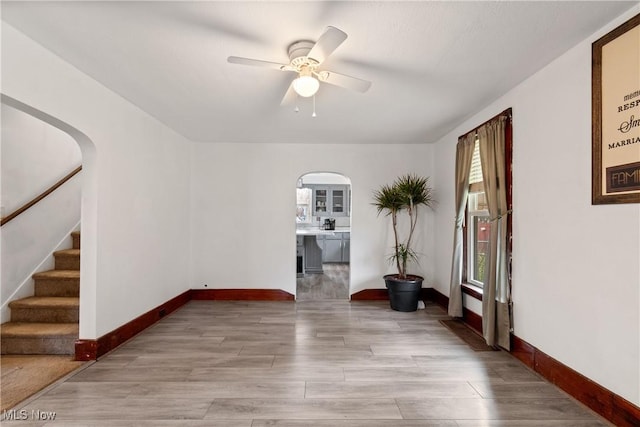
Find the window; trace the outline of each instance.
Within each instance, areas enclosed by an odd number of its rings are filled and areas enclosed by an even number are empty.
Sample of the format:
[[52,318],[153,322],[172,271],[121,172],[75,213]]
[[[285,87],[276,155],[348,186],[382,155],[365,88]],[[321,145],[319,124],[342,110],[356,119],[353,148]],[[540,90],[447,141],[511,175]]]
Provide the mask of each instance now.
[[296,219],[296,223],[303,223],[310,224],[312,221],[311,205],[312,201],[312,190],[309,188],[297,188],[296,191],[297,202]]
[[[466,214],[463,227],[464,238],[463,243],[463,264],[462,281],[467,284],[482,288],[487,279],[488,273],[491,228],[492,224],[490,218],[484,187],[479,143],[476,139],[471,164],[469,190],[466,209]],[[512,191],[511,184],[512,132],[511,123],[509,119],[505,128],[505,148],[507,203],[509,211],[511,209]],[[508,252],[511,253],[511,215],[507,220],[507,232]],[[491,120],[506,114],[510,117],[511,111],[507,110]],[[468,287],[467,293],[473,294],[472,287]]]
[[471,167],[469,193],[467,204],[466,240],[465,245],[466,249],[466,281],[471,284],[482,287],[485,281],[486,265],[486,260],[488,256],[490,232],[490,219],[484,191],[480,156],[479,151],[479,144],[476,140]]

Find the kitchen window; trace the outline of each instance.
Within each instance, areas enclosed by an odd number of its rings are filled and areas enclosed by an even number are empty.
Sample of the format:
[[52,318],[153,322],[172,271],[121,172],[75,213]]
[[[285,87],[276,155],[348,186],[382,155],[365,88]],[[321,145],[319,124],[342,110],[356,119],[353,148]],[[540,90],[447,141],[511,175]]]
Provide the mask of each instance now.
[[311,224],[312,220],[312,190],[309,188],[297,188],[296,191],[297,202],[296,219],[297,223],[307,224]]

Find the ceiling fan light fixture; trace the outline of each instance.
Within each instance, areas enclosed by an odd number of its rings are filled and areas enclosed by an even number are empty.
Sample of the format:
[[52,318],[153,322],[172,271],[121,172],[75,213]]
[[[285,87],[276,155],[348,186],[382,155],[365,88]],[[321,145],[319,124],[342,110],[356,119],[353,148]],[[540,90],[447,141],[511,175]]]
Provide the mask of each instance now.
[[302,75],[293,81],[293,88],[297,94],[303,97],[310,97],[316,94],[319,88],[319,81],[311,75]]
[[[363,93],[369,89],[371,82],[357,78],[321,69],[325,60],[347,39],[347,35],[344,31],[329,25],[316,41],[304,40],[297,40],[288,46],[289,63],[285,64],[249,58],[230,56],[226,59],[229,63],[270,68],[288,72],[294,72],[298,74],[288,87],[280,104],[282,106],[289,105],[301,97],[313,97],[319,91],[320,82],[342,87]],[[298,111],[297,105],[294,111]]]

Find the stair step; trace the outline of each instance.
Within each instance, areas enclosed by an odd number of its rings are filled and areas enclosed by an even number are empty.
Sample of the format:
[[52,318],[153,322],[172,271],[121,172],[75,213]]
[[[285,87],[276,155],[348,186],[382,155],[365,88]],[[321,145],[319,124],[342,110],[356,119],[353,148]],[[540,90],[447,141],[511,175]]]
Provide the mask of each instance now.
[[79,335],[80,240],[80,231],[71,232],[73,248],[54,252],[55,270],[40,272],[33,275],[35,296],[9,302],[12,321],[4,324],[0,325],[0,354],[26,355],[31,354],[46,355],[73,355],[75,351],[75,343]]
[[50,270],[38,273],[32,276],[34,280],[35,296],[49,296],[72,297],[79,297],[80,270]]
[[73,248],[76,249],[80,249],[80,240],[81,242],[80,235],[80,231],[75,231],[71,233],[71,235],[73,243]]
[[55,270],[80,270],[80,249],[67,249],[63,250],[57,251],[53,253],[55,260]]
[[75,354],[75,342],[78,338],[78,334],[79,328],[77,323],[36,323],[11,322],[0,325],[1,345],[1,354]]
[[11,321],[16,322],[56,323],[70,323],[79,321],[79,297],[29,297],[22,299],[10,302],[9,306],[11,310]]

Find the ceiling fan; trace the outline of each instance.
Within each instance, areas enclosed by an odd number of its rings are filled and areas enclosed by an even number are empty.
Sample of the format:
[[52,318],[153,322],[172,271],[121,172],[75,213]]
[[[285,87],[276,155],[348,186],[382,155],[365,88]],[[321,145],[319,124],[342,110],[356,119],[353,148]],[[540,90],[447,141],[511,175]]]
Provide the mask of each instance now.
[[298,77],[292,81],[280,104],[287,105],[293,103],[298,95],[304,97],[312,97],[318,90],[321,82],[327,83],[364,93],[370,88],[371,82],[331,71],[320,69],[322,64],[331,53],[346,40],[348,34],[335,27],[329,26],[316,42],[305,40],[296,41],[288,47],[289,63],[285,64],[233,56],[229,56],[227,60],[230,63],[263,67],[298,73]]

